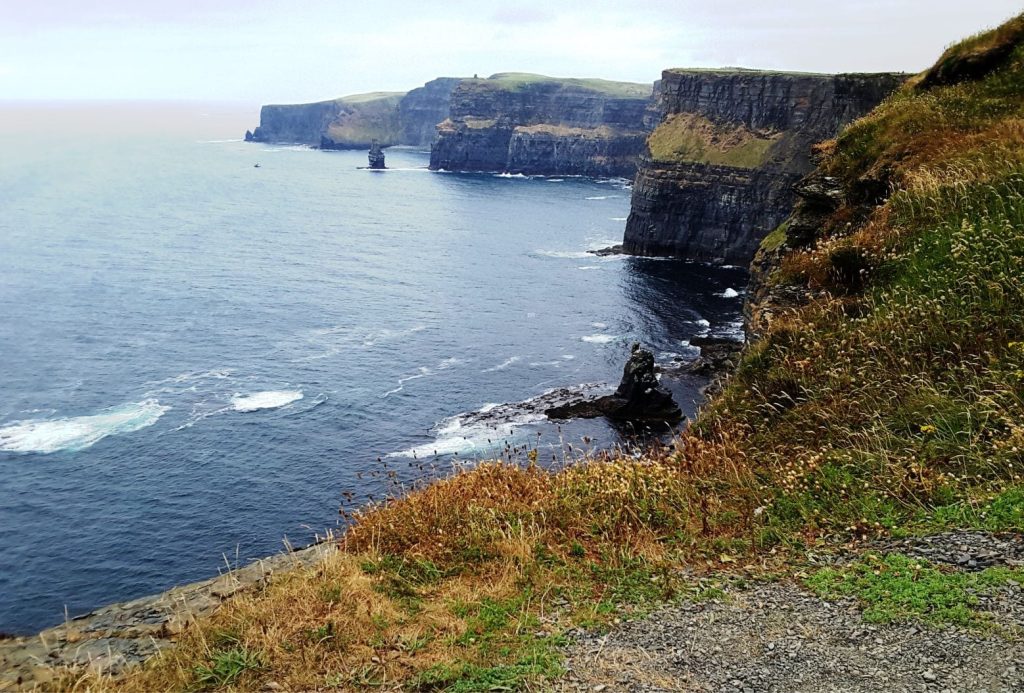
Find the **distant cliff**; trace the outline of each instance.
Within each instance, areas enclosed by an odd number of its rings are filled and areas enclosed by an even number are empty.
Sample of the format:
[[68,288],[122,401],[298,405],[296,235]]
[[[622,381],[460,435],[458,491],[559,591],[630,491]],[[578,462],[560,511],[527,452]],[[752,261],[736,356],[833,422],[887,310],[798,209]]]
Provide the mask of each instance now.
[[795,197],[792,186],[811,169],[810,152],[812,144],[834,137],[841,126],[867,113],[905,80],[905,76],[893,73],[832,75],[737,70],[673,70],[664,71],[659,96],[660,122],[651,134],[636,177],[623,245],[626,253],[651,256],[674,256],[725,264],[749,264],[762,238],[781,223],[791,211]]
[[426,83],[423,87],[411,90],[401,101],[398,106],[398,117],[401,130],[401,144],[430,147],[436,136],[437,125],[449,117],[452,93],[461,80],[457,78],[438,78]]
[[460,80],[456,78],[439,78],[409,92],[379,92],[348,96],[326,101],[306,104],[262,106],[259,126],[245,135],[248,141],[308,144],[327,149],[361,149],[369,147],[374,138],[383,146],[404,145],[427,146],[434,140],[437,124],[448,117],[451,92]]
[[486,79],[467,79],[460,82],[451,95],[450,117],[437,127],[438,136],[432,148],[430,167],[434,169],[469,171],[499,171],[516,173],[609,176],[633,176],[647,134],[654,123],[648,114],[653,94],[651,85],[590,79],[560,79],[522,73],[502,73]]

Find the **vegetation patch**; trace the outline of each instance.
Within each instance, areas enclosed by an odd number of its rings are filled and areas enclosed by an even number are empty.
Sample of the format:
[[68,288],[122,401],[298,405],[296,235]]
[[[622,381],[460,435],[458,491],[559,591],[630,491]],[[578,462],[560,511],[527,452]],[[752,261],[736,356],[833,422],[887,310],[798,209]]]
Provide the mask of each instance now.
[[716,124],[704,117],[696,114],[675,114],[670,116],[655,129],[647,139],[652,158],[659,161],[682,163],[695,162],[752,169],[762,165],[767,159],[769,149],[782,136],[778,133],[752,131],[742,125],[728,125]]
[[978,628],[991,625],[990,616],[978,610],[979,598],[997,588],[1011,584],[1017,587],[1024,581],[1024,571],[1004,568],[990,568],[980,572],[964,572],[951,569],[942,570],[925,561],[896,554],[890,554],[883,557],[869,555],[857,562],[842,568],[827,568],[819,571],[807,579],[807,585],[824,598],[853,597],[863,606],[865,620],[876,623],[887,623],[914,620],[937,626],[957,625]]
[[538,88],[557,89],[581,89],[597,93],[610,98],[633,99],[649,99],[653,89],[651,84],[613,81],[594,78],[561,78],[529,73],[508,72],[495,74],[485,79],[462,80],[464,88],[484,89],[498,91],[521,91]]

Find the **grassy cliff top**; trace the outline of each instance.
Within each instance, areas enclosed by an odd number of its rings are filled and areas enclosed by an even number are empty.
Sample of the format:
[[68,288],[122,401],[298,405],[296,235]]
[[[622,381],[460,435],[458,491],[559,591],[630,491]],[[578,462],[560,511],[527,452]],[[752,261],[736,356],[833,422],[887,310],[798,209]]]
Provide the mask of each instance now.
[[594,91],[612,98],[635,99],[648,99],[652,92],[652,84],[613,81],[593,78],[561,78],[529,73],[508,72],[495,74],[485,79],[467,79],[462,81],[463,88],[479,88],[514,91],[525,89],[535,85],[550,85]]
[[396,105],[408,92],[370,92],[368,93],[354,94],[316,102],[311,102],[303,104],[272,104],[267,106],[271,108],[309,106],[337,104],[349,105],[378,104],[382,105],[387,104],[392,106]]
[[342,103],[351,105],[375,102],[392,102],[397,104],[408,92],[371,92],[344,96],[336,100]]
[[698,68],[677,67],[663,70],[663,77],[667,75],[704,75],[727,76],[735,75],[764,76],[818,77],[824,78],[848,76],[895,75],[903,75],[907,73],[894,72],[872,73],[827,73],[762,69],[738,67]]
[[[569,628],[606,626],[670,600],[718,598],[708,575],[761,580],[780,575],[862,601],[903,598],[913,610],[885,609],[885,618],[951,622],[934,594],[967,594],[963,573],[886,559],[847,568],[820,568],[823,554],[873,538],[931,532],[953,527],[1024,532],[1024,47],[1011,22],[1012,41],[987,34],[952,49],[942,77],[909,85],[824,148],[819,177],[839,190],[832,211],[817,209],[810,240],[794,234],[797,217],[773,235],[760,259],[767,287],[790,304],[759,295],[763,331],[723,391],[671,446],[638,457],[608,457],[545,471],[533,449],[517,462],[481,464],[391,501],[356,511],[338,555],[316,568],[279,575],[267,587],[227,601],[212,618],[187,628],[177,647],[121,682],[84,679],[76,688],[152,691],[205,688],[309,690],[326,688],[478,691],[538,689],[561,672],[559,649]],[[956,623],[973,628],[976,605],[964,596]]]

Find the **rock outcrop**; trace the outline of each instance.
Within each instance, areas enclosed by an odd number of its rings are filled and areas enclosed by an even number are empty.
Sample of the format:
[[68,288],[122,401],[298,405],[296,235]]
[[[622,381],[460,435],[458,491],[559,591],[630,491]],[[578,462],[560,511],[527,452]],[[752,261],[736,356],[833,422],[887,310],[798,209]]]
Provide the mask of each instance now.
[[834,136],[843,125],[868,112],[907,79],[905,75],[893,73],[830,75],[733,70],[673,70],[663,72],[659,101],[661,121],[651,134],[636,179],[623,243],[626,253],[648,256],[674,256],[713,263],[747,265],[762,239],[788,216],[796,197],[792,186],[811,170],[810,146]]
[[27,690],[56,690],[59,676],[71,674],[80,675],[89,669],[98,676],[115,676],[128,668],[139,664],[172,645],[197,619],[211,614],[226,600],[241,592],[262,587],[277,573],[315,565],[337,550],[335,543],[326,541],[306,548],[269,557],[213,578],[176,587],[166,592],[104,607],[44,631],[35,636],[0,639],[0,691]]
[[652,103],[652,90],[649,85],[581,79],[562,79],[506,72],[484,79],[462,80],[452,94],[450,116],[438,126],[438,136],[432,148],[430,167],[435,170],[486,171],[532,174],[606,176],[632,176],[653,120],[648,111]]
[[560,419],[605,417],[615,420],[633,422],[677,422],[683,418],[683,414],[670,393],[662,388],[658,381],[654,355],[637,344],[633,345],[631,354],[624,368],[622,380],[613,394],[550,408],[544,412],[549,418]]

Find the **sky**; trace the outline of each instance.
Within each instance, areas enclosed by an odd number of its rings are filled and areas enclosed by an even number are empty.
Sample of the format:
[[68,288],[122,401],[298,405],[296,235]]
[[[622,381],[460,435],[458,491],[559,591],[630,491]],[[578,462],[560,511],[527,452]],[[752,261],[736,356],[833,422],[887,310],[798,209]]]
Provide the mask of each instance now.
[[377,90],[406,91],[438,76],[483,76],[507,70],[652,83],[664,68],[728,66],[826,72],[869,71],[918,71],[930,65],[947,45],[1023,11],[1019,0],[794,0],[786,3],[761,0],[548,0],[544,1],[432,0],[223,0],[0,0],[0,100],[188,100],[251,103],[297,103]]

